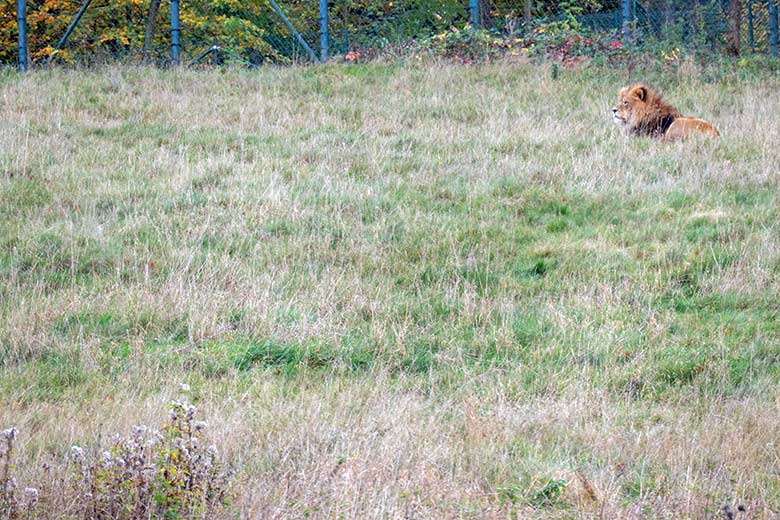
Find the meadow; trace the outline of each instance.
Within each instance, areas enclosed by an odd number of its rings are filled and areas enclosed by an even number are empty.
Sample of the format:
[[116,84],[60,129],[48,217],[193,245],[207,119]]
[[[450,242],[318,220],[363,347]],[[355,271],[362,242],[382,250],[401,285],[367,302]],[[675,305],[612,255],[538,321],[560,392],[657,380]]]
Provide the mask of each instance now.
[[[129,67],[0,74],[0,428],[18,427],[13,469],[19,485],[46,489],[47,474],[68,472],[64,460],[74,444],[95,455],[114,433],[127,434],[137,424],[160,425],[182,385],[208,425],[204,433],[231,471],[226,518],[633,519],[776,518],[780,513],[780,97],[777,78],[683,65],[640,73],[682,111],[715,122],[723,137],[670,144],[623,137],[610,121],[617,90],[629,80],[624,70],[553,70],[548,66],[500,63],[473,67],[426,64],[164,71]],[[42,499],[40,517],[68,516]]]

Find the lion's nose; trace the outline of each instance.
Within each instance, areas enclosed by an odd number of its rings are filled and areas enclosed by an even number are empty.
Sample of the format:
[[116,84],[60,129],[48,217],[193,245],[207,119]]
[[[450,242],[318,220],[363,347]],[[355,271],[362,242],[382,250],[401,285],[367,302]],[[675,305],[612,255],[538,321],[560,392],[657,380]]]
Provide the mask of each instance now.
[[612,112],[615,113],[617,112],[617,108],[612,108]]

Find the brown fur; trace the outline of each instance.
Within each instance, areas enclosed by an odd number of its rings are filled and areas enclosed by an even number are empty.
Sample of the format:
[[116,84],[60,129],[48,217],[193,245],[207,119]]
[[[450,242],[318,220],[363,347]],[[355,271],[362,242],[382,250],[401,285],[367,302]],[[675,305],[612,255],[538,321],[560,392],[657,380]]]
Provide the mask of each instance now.
[[630,135],[649,136],[667,141],[686,138],[694,134],[703,134],[717,137],[719,133],[711,123],[700,119],[685,117],[676,109],[664,101],[661,96],[646,85],[641,83],[623,87],[619,92],[617,105],[613,110],[614,121]]

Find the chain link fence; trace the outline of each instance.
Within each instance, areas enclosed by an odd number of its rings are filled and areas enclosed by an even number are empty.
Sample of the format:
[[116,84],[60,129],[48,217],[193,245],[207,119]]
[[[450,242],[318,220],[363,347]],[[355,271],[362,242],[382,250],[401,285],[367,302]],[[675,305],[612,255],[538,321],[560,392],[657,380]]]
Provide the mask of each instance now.
[[[0,0],[0,62],[8,64],[16,62],[21,12],[25,13],[28,42],[26,63],[89,63],[120,59],[168,64],[171,60],[171,5],[179,4],[182,63],[239,61],[251,65],[316,61],[322,56],[348,55],[352,52],[391,53],[452,30],[479,29],[502,38],[523,37],[553,26],[581,35],[610,34],[634,49],[661,43],[667,48],[703,49],[733,55],[749,53],[778,54],[778,0],[571,0],[567,1],[523,0],[117,0]],[[65,43],[61,39],[80,11],[84,14]]]
[[508,36],[522,36],[545,24],[557,22],[576,24],[578,30],[593,33],[613,33],[628,37],[629,43],[635,46],[656,42],[664,42],[692,49],[707,49],[732,54],[751,52],[778,54],[778,0],[585,0],[562,2],[531,0],[486,0],[450,2],[439,0],[412,0],[405,2],[385,2],[377,13],[342,7],[340,28],[350,34],[348,40],[354,48],[381,47],[414,39],[429,37],[453,27],[461,29],[475,21],[478,27]]
[[[182,56],[181,63],[203,62],[218,63],[237,61],[257,65],[267,62],[288,63],[312,60],[310,50],[320,38],[317,0],[138,0],[0,0],[0,63],[11,64],[17,61],[20,27],[26,28],[27,42],[26,63],[33,65],[50,63],[91,64],[117,60],[150,62],[165,65],[171,62],[172,6],[178,4]],[[61,41],[75,20],[78,20],[65,42]],[[20,12],[25,15],[23,22],[19,17]]]

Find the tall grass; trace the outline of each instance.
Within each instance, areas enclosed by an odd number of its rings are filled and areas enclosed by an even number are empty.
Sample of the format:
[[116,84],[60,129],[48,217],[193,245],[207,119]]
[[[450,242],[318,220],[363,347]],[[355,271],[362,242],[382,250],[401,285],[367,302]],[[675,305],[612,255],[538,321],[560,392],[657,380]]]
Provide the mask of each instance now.
[[64,458],[73,444],[99,453],[113,433],[128,434],[136,424],[153,425],[182,382],[209,423],[204,442],[217,444],[233,472],[231,509],[250,518],[609,518],[771,518],[780,513],[778,385],[780,374],[780,175],[780,99],[774,78],[754,79],[688,68],[644,76],[685,113],[714,121],[722,138],[671,144],[623,138],[611,124],[609,108],[626,75],[606,70],[560,71],[555,80],[545,67],[496,64],[482,67],[376,65],[198,72],[111,67],[100,71],[44,71],[1,79],[0,119],[0,429],[16,427],[15,474],[20,486],[40,486],[42,463]]

